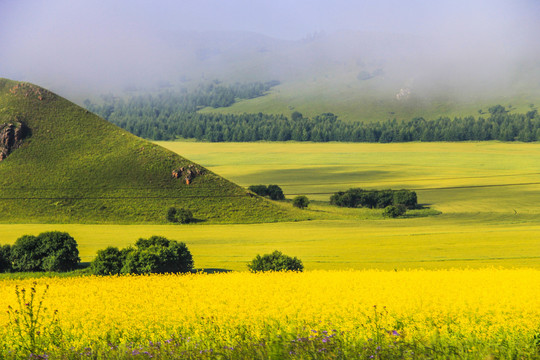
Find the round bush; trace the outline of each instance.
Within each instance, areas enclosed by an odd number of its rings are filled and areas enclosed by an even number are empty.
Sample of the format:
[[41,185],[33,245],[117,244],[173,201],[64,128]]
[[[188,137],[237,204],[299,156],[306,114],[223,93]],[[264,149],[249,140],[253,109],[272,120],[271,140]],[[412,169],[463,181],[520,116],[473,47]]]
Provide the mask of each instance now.
[[91,266],[91,272],[96,275],[100,275],[119,274],[122,270],[124,259],[123,260],[124,255],[118,248],[114,247],[108,247],[102,250],[98,250],[96,258],[92,261]]
[[125,260],[121,272],[126,273],[144,274],[149,273],[183,273],[191,271],[194,264],[192,256],[185,243],[167,239],[159,236],[153,236],[148,239],[139,239],[136,243],[136,248],[126,251]]
[[41,241],[38,237],[31,235],[24,235],[17,239],[11,249],[11,258],[13,270],[19,272],[34,272],[43,270],[42,265],[45,256],[41,245]]
[[385,217],[392,218],[396,218],[405,214],[406,213],[406,209],[404,205],[400,205],[396,206],[390,205],[392,206],[387,206],[383,211],[383,216]]
[[303,271],[303,265],[301,261],[295,257],[294,258],[286,255],[277,250],[270,254],[266,254],[262,256],[258,255],[247,265],[250,271],[254,272],[277,271]]
[[76,269],[80,261],[78,247],[76,241],[68,233],[55,231],[53,232],[48,232],[38,235],[38,238],[41,242],[43,250],[45,256],[42,265],[44,271],[68,271]]
[[281,188],[277,185],[268,185],[267,192],[269,197],[273,200],[284,200],[285,198],[284,194]]
[[301,209],[307,208],[309,204],[309,200],[306,196],[302,195],[299,195],[294,198],[292,203],[294,207]]
[[13,270],[23,272],[46,271],[67,271],[76,269],[80,261],[79,254],[76,241],[67,233],[54,231],[41,233],[37,236],[25,235],[17,240],[11,249],[11,258]]
[[192,213],[190,210],[182,208],[180,209],[174,208],[176,207],[172,207],[168,209],[167,216],[167,221],[177,223],[185,224],[190,223],[194,221],[194,218]]

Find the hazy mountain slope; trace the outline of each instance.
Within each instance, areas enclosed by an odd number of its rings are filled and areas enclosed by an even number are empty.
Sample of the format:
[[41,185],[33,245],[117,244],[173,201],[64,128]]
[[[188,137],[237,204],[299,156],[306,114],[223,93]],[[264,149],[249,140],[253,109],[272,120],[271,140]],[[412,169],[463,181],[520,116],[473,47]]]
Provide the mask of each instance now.
[[[246,51],[241,58],[242,66],[238,65],[222,72],[221,77],[238,78],[265,79],[272,76],[281,81],[281,85],[273,89],[268,96],[239,102],[228,108],[207,110],[227,113],[260,112],[280,114],[289,114],[295,110],[311,117],[326,112],[335,113],[345,120],[376,121],[390,119],[408,120],[417,116],[428,117],[478,115],[478,110],[487,108],[495,104],[510,105],[520,111],[526,111],[531,103],[539,104],[540,100],[540,57],[533,47],[527,54],[510,48],[505,56],[500,56],[497,51],[488,51],[480,46],[468,53],[461,53],[456,49],[419,37],[401,35],[343,32],[330,35],[323,35],[297,42],[283,44],[261,54]],[[215,51],[215,58],[222,57],[222,64],[227,62],[223,51]],[[212,73],[218,78],[220,73]]]
[[222,112],[283,113],[287,115],[296,110],[308,116],[331,111],[345,120],[363,120],[410,119],[416,116],[428,117],[474,115],[494,104],[511,105],[520,111],[525,111],[531,103],[540,104],[540,51],[537,43],[501,42],[498,47],[492,42],[484,43],[461,37],[448,42],[437,41],[432,38],[404,34],[345,31],[328,34],[316,34],[301,40],[287,41],[247,32],[177,32],[157,30],[147,32],[138,41],[152,46],[142,56],[126,45],[124,52],[110,50],[111,56],[93,59],[91,68],[80,61],[72,61],[54,72],[48,72],[37,68],[21,75],[28,79],[42,79],[48,87],[81,104],[87,98],[98,100],[100,94],[112,94],[125,97],[174,89],[195,87],[199,84],[217,79],[226,83],[279,80],[281,84],[265,97],[242,101],[229,108],[217,110]]
[[[29,134],[0,164],[0,213],[2,222],[146,222],[163,223],[169,206],[184,207],[192,210],[198,220],[216,222],[252,222],[291,219],[294,215],[280,206],[260,198],[250,196],[245,190],[207,170],[163,148],[136,137],[56,95],[35,85],[0,79],[0,124],[25,124],[29,129]],[[172,170],[190,166],[203,172],[186,185],[182,179],[173,178]]]

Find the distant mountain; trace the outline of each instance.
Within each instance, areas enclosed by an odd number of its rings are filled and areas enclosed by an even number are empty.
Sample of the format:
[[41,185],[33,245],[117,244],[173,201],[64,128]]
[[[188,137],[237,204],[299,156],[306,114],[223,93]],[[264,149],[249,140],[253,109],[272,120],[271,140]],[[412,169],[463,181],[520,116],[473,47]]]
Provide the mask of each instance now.
[[127,46],[120,52],[112,48],[108,57],[92,57],[91,66],[67,53],[63,68],[48,72],[46,68],[35,67],[35,74],[25,74],[25,78],[43,79],[44,83],[61,94],[81,104],[85,98],[99,99],[99,95],[110,93],[119,96],[129,96],[197,86],[202,82],[218,80],[228,83],[278,80],[281,84],[265,97],[241,101],[233,106],[217,111],[239,113],[256,113],[261,112],[288,115],[295,110],[309,116],[331,112],[346,120],[376,121],[389,119],[408,120],[416,116],[428,117],[473,115],[495,104],[508,105],[525,112],[529,105],[540,103],[540,51],[537,44],[505,44],[498,47],[461,38],[445,43],[414,35],[344,31],[330,34],[314,34],[301,40],[291,41],[280,40],[257,34],[242,32],[162,32],[155,30],[136,40],[147,50],[141,54],[136,46]]
[[167,211],[171,207],[190,209],[197,220],[212,222],[260,222],[293,219],[293,211],[249,193],[244,189],[168,150],[132,135],[46,89],[29,83],[0,79],[0,218],[2,222],[115,223],[165,223]]

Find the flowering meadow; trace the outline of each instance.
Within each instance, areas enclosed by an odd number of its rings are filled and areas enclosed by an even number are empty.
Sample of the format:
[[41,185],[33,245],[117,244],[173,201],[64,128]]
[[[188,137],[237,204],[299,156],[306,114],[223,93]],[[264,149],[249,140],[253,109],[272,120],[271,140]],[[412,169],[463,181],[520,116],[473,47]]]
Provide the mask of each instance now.
[[239,272],[211,274],[48,278],[0,281],[0,358],[119,359],[127,358],[148,359],[352,359],[415,358],[497,359],[540,358],[540,271],[531,269],[482,269],[478,270],[344,271],[325,271],[262,273]]

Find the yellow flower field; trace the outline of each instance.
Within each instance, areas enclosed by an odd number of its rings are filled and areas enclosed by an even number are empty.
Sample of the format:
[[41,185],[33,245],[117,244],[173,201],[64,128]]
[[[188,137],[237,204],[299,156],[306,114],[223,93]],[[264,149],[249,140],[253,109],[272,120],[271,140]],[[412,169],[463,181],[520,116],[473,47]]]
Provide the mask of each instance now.
[[[123,356],[142,356],[139,352],[155,351],[152,356],[167,358],[148,346],[156,343],[175,344],[179,357],[256,358],[326,358],[366,356],[383,357],[459,357],[484,358],[489,355],[504,358],[515,356],[534,357],[539,355],[535,335],[540,334],[540,271],[528,269],[483,269],[479,270],[403,271],[394,272],[374,271],[314,271],[303,273],[265,273],[255,274],[240,272],[209,275],[173,275],[49,278],[33,280],[2,280],[0,287],[0,310],[18,306],[14,287],[30,289],[37,280],[36,300],[48,283],[50,287],[44,299],[45,319],[57,310],[58,325],[62,335],[57,335],[57,345],[51,343],[40,350],[64,358],[66,349],[86,349],[87,355],[106,357],[107,351],[122,351]],[[0,348],[13,348],[18,339],[14,334],[14,326],[5,310],[0,315]],[[271,345],[277,343],[284,353],[276,356]],[[84,357],[84,350],[76,355]],[[41,331],[47,333],[47,324]]]

